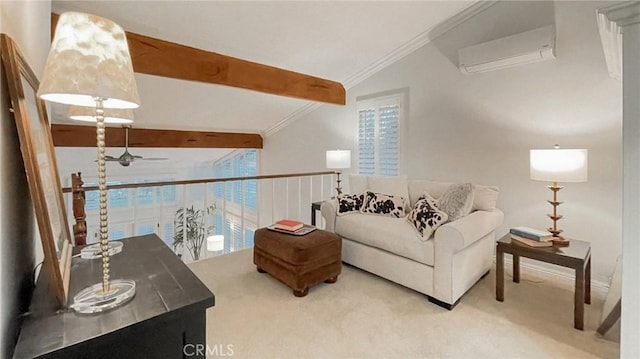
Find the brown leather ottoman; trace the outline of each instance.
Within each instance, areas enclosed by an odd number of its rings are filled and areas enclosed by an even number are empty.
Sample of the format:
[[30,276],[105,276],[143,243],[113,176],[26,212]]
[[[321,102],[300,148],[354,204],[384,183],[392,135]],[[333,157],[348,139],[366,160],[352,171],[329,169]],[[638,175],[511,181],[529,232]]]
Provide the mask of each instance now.
[[268,273],[285,284],[293,290],[293,294],[298,297],[305,296],[308,292],[309,287],[321,282],[332,283],[336,282],[342,268],[341,255],[342,240],[336,234],[318,229],[306,235],[298,236],[273,231],[266,228],[256,230],[254,237],[254,263],[260,273]]

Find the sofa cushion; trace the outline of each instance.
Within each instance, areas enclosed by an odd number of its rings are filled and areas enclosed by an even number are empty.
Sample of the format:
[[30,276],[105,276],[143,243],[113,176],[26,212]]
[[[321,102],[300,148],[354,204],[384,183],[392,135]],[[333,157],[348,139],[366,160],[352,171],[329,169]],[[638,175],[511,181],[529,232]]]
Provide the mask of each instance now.
[[[427,193],[436,199],[440,198],[449,186],[454,183],[448,182],[441,182],[426,180],[409,180],[408,183],[410,206],[413,208],[418,199],[422,194]],[[494,186],[479,185],[475,184],[474,187],[474,197],[472,210],[482,210],[491,211],[495,209],[499,192],[499,188]]]
[[362,208],[365,196],[366,195],[363,193],[351,195],[352,194],[341,194],[337,196],[338,204],[337,215],[339,216],[352,213],[358,213]]
[[447,221],[448,216],[445,212],[441,211],[437,208],[437,201],[427,194],[424,194],[416,203],[414,207],[407,217],[407,219],[414,227],[420,239],[424,241],[428,240],[436,229]]
[[384,250],[409,259],[428,265],[434,266],[434,251],[433,238],[426,241],[421,241],[416,235],[414,227],[404,218],[399,218],[378,216],[374,216],[363,214],[355,214],[336,218],[335,233],[344,238]]
[[473,210],[481,210],[490,211],[495,210],[499,192],[499,188],[495,186],[474,185],[474,199]]
[[430,195],[432,198],[437,199],[441,197],[441,196],[452,183],[444,182],[440,182],[425,180],[411,180],[408,182],[408,186],[410,202],[411,207],[413,208],[420,197],[421,196],[426,193]]
[[367,176],[367,188],[369,191],[379,193],[402,197],[408,201],[409,197],[408,186],[408,180],[406,174],[401,176]]
[[437,207],[448,215],[448,221],[455,221],[467,215],[471,212],[473,205],[474,188],[472,183],[462,183],[460,184],[456,184],[450,185],[438,200]]
[[364,203],[362,207],[362,212],[366,213],[386,216],[390,216],[398,218],[406,216],[405,208],[407,202],[405,198],[403,197],[367,191],[365,197]]
[[359,175],[350,175],[348,176],[349,182],[349,192],[352,193],[363,193],[367,191],[368,187],[367,176]]

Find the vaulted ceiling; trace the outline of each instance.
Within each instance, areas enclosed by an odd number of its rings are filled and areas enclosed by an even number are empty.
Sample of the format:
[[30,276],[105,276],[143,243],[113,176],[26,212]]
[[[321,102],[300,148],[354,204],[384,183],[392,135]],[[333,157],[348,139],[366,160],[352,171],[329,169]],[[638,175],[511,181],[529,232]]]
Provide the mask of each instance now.
[[[371,2],[305,1],[295,2],[273,1],[52,1],[52,12],[77,11],[91,13],[111,19],[128,31],[250,61],[298,72],[342,83],[348,89],[374,72],[400,48],[471,5],[473,1],[393,1]],[[310,106],[310,101],[225,86],[140,74],[136,74],[142,106],[135,111],[135,127],[144,128],[266,133]],[[54,123],[67,123],[64,108],[55,107],[51,116]]]

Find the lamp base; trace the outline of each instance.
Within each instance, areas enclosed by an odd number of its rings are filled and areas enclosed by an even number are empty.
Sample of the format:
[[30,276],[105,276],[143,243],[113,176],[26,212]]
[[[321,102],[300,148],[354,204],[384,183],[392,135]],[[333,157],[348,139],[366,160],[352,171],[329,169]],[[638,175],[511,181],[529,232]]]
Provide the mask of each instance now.
[[[96,243],[91,245],[85,246],[80,252],[81,258],[86,259],[96,259],[102,257],[102,253],[100,243]],[[108,252],[109,258],[123,251],[123,243],[118,241],[110,241],[108,244]]]
[[102,287],[103,283],[98,283],[84,289],[75,296],[73,300],[74,302],[70,307],[80,314],[90,314],[103,312],[119,306],[131,300],[135,295],[135,281],[118,279],[109,282],[109,291],[103,292]]
[[552,240],[554,246],[565,247],[570,245],[570,240],[567,239],[561,236],[554,236]]

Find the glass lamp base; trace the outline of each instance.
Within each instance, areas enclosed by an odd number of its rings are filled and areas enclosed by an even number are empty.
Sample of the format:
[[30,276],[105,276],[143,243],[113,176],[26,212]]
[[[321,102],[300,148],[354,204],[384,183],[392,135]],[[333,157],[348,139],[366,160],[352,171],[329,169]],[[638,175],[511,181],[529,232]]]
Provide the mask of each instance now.
[[[86,259],[92,259],[101,258],[101,250],[100,243],[97,243],[83,247],[80,252],[81,258]],[[113,256],[123,251],[123,243],[119,241],[108,241],[108,253],[109,257]]]
[[135,281],[118,279],[109,282],[110,289],[107,293],[102,291],[102,283],[98,283],[84,289],[75,296],[71,308],[80,313],[87,314],[103,312],[119,306],[131,300],[135,295]]

